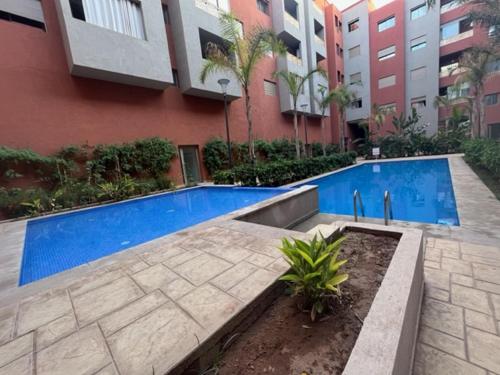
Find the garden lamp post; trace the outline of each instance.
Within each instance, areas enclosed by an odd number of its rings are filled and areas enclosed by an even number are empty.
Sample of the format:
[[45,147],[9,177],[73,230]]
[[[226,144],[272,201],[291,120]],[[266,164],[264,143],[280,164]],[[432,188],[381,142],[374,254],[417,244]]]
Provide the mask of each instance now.
[[229,168],[232,168],[232,158],[231,145],[229,127],[228,119],[227,96],[227,87],[230,82],[230,80],[226,78],[222,78],[218,80],[218,82],[221,88],[222,94],[223,92],[224,102],[225,123],[226,133],[227,142],[228,154],[228,160]]
[[309,156],[308,145],[308,141],[307,122],[307,117],[306,112],[308,105],[309,104],[302,104],[301,106],[303,114],[304,122],[305,140],[305,144],[304,148],[305,152],[305,156],[307,157]]

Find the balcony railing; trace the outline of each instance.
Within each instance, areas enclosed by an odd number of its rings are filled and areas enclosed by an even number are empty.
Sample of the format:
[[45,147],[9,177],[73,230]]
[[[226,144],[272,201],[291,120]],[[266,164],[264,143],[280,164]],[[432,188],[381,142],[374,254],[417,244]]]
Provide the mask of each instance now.
[[448,45],[449,44],[468,38],[473,36],[474,32],[474,30],[472,29],[467,31],[456,35],[447,39],[441,40],[440,42],[440,46]]
[[325,43],[324,39],[317,35],[315,35],[314,38],[316,42],[322,45],[326,44]]
[[287,12],[285,10],[284,15],[284,17],[286,21],[287,21],[293,25],[297,28],[301,27],[300,26],[299,21],[294,17]]
[[203,0],[195,0],[195,4],[197,8],[201,9],[206,12],[214,16],[218,17],[221,12],[227,12],[230,10],[228,9],[224,9],[223,7],[219,6],[217,1]]
[[440,78],[444,78],[450,76],[456,75],[462,73],[466,71],[466,68],[460,68],[459,69],[458,64],[453,64],[447,67],[442,67],[439,74]]
[[287,60],[297,65],[302,65],[302,59],[288,52],[287,53]]
[[455,1],[457,0],[450,2],[442,6],[441,5],[440,12],[441,14],[445,13],[460,6],[461,5],[460,1]]

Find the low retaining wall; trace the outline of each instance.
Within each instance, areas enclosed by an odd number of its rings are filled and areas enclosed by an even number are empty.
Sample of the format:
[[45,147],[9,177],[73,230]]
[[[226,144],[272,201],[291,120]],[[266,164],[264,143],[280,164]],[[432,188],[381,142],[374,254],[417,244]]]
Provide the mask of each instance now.
[[421,230],[371,224],[336,222],[330,226],[320,225],[307,233],[313,233],[318,230],[325,231],[329,227],[334,229],[324,236],[336,237],[346,230],[399,237],[399,242],[381,285],[375,297],[344,371],[342,375],[407,375],[412,373],[413,364],[424,284],[423,265],[423,234]]
[[317,186],[303,186],[292,193],[285,194],[270,202],[269,201],[263,206],[252,209],[252,211],[236,217],[233,219],[242,221],[264,225],[281,228],[290,228],[318,213],[318,197]]

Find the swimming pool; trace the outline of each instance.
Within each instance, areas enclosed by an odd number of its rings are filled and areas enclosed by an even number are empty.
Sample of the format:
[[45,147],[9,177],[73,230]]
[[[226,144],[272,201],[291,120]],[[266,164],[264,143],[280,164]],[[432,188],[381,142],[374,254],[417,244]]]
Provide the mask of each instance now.
[[291,190],[286,188],[201,187],[197,187],[93,208],[49,217],[29,220],[27,225],[19,285],[23,285],[154,239],[281,194]]
[[[384,191],[389,191],[391,196],[393,219],[398,220],[458,226],[459,222],[451,177],[447,159],[426,159],[423,160],[395,161],[367,163],[317,179],[308,181],[306,185],[318,185],[320,212],[325,213],[345,215],[354,215],[353,200],[353,194],[355,190],[360,191],[366,216],[376,218],[384,218]],[[358,213],[361,217],[360,212],[358,205]]]

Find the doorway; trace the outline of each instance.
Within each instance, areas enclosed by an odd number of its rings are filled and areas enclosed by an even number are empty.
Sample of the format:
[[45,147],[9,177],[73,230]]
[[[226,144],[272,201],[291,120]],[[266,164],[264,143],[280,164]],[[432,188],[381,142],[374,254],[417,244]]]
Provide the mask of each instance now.
[[179,146],[179,152],[182,170],[184,182],[185,185],[189,185],[201,182],[201,174],[200,170],[199,157],[198,146]]

